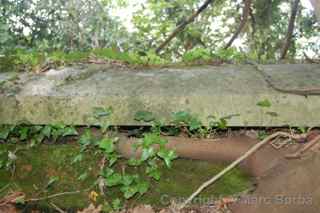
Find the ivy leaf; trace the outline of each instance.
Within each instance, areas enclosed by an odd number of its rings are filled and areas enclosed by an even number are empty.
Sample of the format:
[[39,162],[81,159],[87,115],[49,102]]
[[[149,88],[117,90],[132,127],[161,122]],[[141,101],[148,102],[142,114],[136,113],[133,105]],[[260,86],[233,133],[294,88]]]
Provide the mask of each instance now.
[[115,148],[115,146],[113,140],[112,140],[108,138],[104,138],[106,139],[102,139],[99,144],[99,147],[104,150],[104,152],[108,153],[109,154],[113,152],[114,152]]
[[267,108],[271,107],[271,103],[268,99],[264,99],[264,100],[258,102],[257,105],[258,106]]
[[136,159],[132,158],[128,160],[128,165],[131,166],[138,166],[142,164],[142,161],[138,159]]
[[134,181],[135,180],[135,176],[131,175],[124,175],[122,180],[122,184],[126,186],[127,186],[131,185]]
[[61,134],[59,131],[60,130],[54,129],[52,129],[51,134],[52,139],[54,142],[58,139]]
[[113,173],[114,175],[114,170],[110,168],[106,168],[101,172],[101,176],[106,177],[108,177],[112,175]]
[[203,126],[202,125],[201,121],[200,121],[196,118],[192,118],[188,124],[189,124],[190,128],[191,131],[199,129]]
[[155,152],[153,147],[149,147],[147,148],[143,148],[142,151],[141,157],[141,161],[145,161],[151,157],[155,155]]
[[77,130],[75,128],[71,127],[66,127],[63,131],[62,137],[63,135],[63,137],[68,136],[77,136],[78,134]]
[[44,135],[40,133],[41,134],[36,135],[33,139],[34,143],[37,143],[35,142],[40,143],[44,140],[45,136]]
[[125,199],[129,199],[135,195],[135,194],[139,192],[138,188],[135,186],[124,186],[120,188],[121,191],[124,195]]
[[155,115],[154,117],[153,113],[146,111],[139,111],[135,114],[134,118],[136,121],[145,122],[150,122],[155,120]]
[[43,130],[42,128],[41,132],[45,137],[50,138],[52,129],[52,127],[47,125],[48,126],[43,127]]
[[171,162],[178,157],[175,152],[174,150],[161,149],[157,154],[158,156],[164,160],[167,167],[170,168],[171,168]]
[[220,118],[218,122],[217,123],[217,128],[220,129],[226,129],[228,124],[227,120],[223,118]]
[[173,122],[177,124],[188,124],[192,117],[189,112],[185,111],[181,111],[173,113]]
[[157,181],[159,181],[161,177],[161,173],[157,166],[150,166],[146,168],[146,172],[149,177],[151,177]]
[[63,129],[67,126],[63,125],[65,124],[59,123],[52,126],[54,129],[60,130],[58,129]]
[[25,197],[24,196],[20,196],[15,199],[15,204],[19,204],[24,205],[25,203]]
[[142,147],[144,148],[148,148],[156,142],[158,138],[157,135],[149,133],[148,134],[144,134],[144,138],[142,140]]
[[13,127],[9,126],[1,126],[0,129],[0,139],[4,140],[7,139],[10,133],[13,129]]
[[115,153],[111,153],[113,154],[109,154],[107,157],[109,165],[109,167],[112,167],[117,161],[120,157],[120,156]]
[[114,186],[119,185],[122,183],[122,176],[118,173],[114,173],[105,178],[106,185],[110,187]]
[[147,133],[149,134],[145,134],[143,139],[142,142],[142,147],[144,148],[148,148],[153,145],[158,144],[162,146],[166,144],[167,143],[169,142],[166,139],[162,138],[161,137],[159,134],[151,133]]
[[25,127],[21,127],[19,130],[20,140],[27,140],[28,138],[29,132],[29,128]]
[[55,177],[51,177],[48,182],[46,186],[46,188],[49,188],[55,183],[59,180],[59,177],[53,176]]
[[148,190],[150,186],[148,182],[144,181],[140,181],[137,185],[138,186],[136,186],[139,193],[141,195],[145,194]]
[[112,207],[113,209],[118,211],[119,210],[121,209],[121,200],[118,198],[112,201]]
[[85,134],[82,134],[79,140],[79,142],[82,146],[86,146],[91,144],[92,142],[92,135],[90,131],[91,130],[86,129],[84,133]]

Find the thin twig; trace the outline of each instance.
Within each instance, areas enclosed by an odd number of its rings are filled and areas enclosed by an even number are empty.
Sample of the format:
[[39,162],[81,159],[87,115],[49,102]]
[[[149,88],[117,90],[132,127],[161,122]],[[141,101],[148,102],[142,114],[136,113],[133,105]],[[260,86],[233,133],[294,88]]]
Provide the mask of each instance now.
[[50,202],[50,205],[53,206],[54,209],[61,213],[65,213],[67,212],[63,210],[56,205],[54,203]]
[[210,4],[214,2],[214,0],[207,0],[202,4],[204,5],[200,6],[198,10],[192,14],[189,18],[184,21],[174,29],[174,30],[163,43],[162,42],[156,50],[157,55],[166,45],[182,31],[183,31],[188,24],[192,23],[199,14],[207,8]]
[[251,148],[245,153],[227,167],[219,173],[209,180],[204,183],[179,207],[179,210],[183,209],[188,204],[200,193],[207,187],[215,182],[235,167],[240,163],[257,151],[260,148],[267,143],[273,139],[277,137],[290,137],[291,139],[292,135],[289,133],[283,132],[277,132],[267,137],[263,140],[255,145]]
[[68,192],[64,192],[51,195],[43,197],[37,198],[35,198],[27,199],[26,202],[32,202],[44,200],[50,199],[66,195],[71,195],[81,193],[81,192],[79,189],[78,191]]
[[314,63],[318,64],[320,63],[316,61],[309,57],[305,51],[304,50],[303,54],[306,59],[306,61],[310,63]]

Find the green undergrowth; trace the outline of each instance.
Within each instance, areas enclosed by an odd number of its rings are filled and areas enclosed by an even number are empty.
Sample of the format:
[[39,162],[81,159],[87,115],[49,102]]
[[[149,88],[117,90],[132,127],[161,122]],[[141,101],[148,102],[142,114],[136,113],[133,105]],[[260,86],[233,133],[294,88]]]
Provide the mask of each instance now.
[[[60,124],[41,126],[35,126],[24,124],[15,126],[7,125],[0,126],[0,186],[1,198],[9,191],[21,191],[25,193],[26,197],[21,198],[17,204],[30,205],[29,199],[42,197],[44,202],[36,202],[36,204],[46,207],[48,200],[46,196],[59,193],[81,190],[81,192],[71,195],[65,195],[52,199],[55,203],[67,209],[82,208],[91,202],[102,204],[106,212],[141,203],[162,206],[168,205],[171,199],[181,202],[189,195],[203,182],[219,172],[224,166],[204,162],[179,159],[174,149],[169,149],[166,145],[169,140],[162,135],[178,136],[182,134],[190,137],[210,137],[216,134],[218,130],[226,130],[227,122],[232,116],[217,118],[213,116],[208,116],[209,126],[204,126],[197,116],[187,111],[180,111],[172,113],[171,126],[164,126],[161,120],[151,112],[145,111],[138,111],[133,118],[137,121],[149,123],[151,128],[143,130],[134,131],[132,136],[136,136],[136,143],[132,143],[132,150],[141,150],[141,155],[125,160],[118,151],[118,144],[123,138],[115,127],[110,127],[109,116],[114,112],[112,107],[95,108],[93,117],[101,123],[99,127],[77,127]],[[250,184],[249,177],[238,170],[234,170],[201,194],[205,199],[233,194],[245,190]]]
[[117,62],[112,65],[131,66],[135,67],[140,66],[177,66],[207,64],[213,64],[218,65],[224,62],[231,63],[240,63],[251,57],[232,48],[226,50],[222,49],[216,52],[211,52],[210,50],[202,48],[195,48],[183,54],[180,59],[171,60],[158,55],[153,51],[141,53],[129,52],[122,52],[112,49],[105,48],[107,49],[97,49],[78,51],[67,52],[58,50],[46,52],[40,51],[39,50],[17,49],[11,50],[7,52],[2,56],[0,54],[0,72],[15,71],[27,71],[40,72],[45,71],[50,68],[55,68],[63,66],[68,66],[77,63],[110,63],[110,59]]
[[[10,191],[21,191],[26,193],[26,200],[29,198],[37,198],[58,193],[87,189],[91,187],[90,190],[80,193],[71,195],[67,195],[44,201],[37,203],[38,207],[45,208],[52,202],[65,209],[76,209],[85,207],[91,202],[90,195],[92,191],[98,191],[98,187],[92,187],[99,173],[101,154],[94,153],[94,151],[85,153],[81,162],[75,163],[74,160],[79,154],[81,147],[76,144],[52,145],[41,145],[31,149],[24,149],[26,145],[18,145],[2,144],[2,150],[6,149],[13,151],[20,148],[15,165],[15,171],[10,171],[0,170],[0,198]],[[151,186],[149,191],[145,194],[133,197],[124,202],[128,206],[133,206],[141,203],[146,204],[151,204],[159,207],[168,205],[171,199],[180,200],[191,194],[200,184],[219,172],[224,166],[205,162],[179,159],[174,162],[172,168],[161,167],[162,176],[159,181],[151,181]],[[236,169],[227,175],[215,184],[211,186],[201,194],[200,198],[207,199],[211,199],[240,192],[248,188],[250,185],[249,177],[241,171]],[[120,192],[114,188],[109,188],[104,195],[97,197],[96,203],[106,204],[106,201],[111,202],[121,196]],[[126,167],[123,159],[115,170],[122,173],[124,169],[129,173],[135,173],[140,174],[143,178],[147,178],[144,172],[146,166],[138,167]]]

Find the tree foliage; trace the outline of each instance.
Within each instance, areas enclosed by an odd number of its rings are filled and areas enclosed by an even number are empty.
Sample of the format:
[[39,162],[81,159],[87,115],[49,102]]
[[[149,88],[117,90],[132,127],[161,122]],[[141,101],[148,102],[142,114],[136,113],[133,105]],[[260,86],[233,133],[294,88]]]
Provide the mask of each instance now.
[[[112,46],[116,47],[125,41],[126,30],[117,20],[110,15],[110,10],[115,7],[120,6],[124,6],[123,1],[118,1],[119,5],[107,0],[56,0],[1,0],[0,11],[1,11],[0,20],[0,30],[2,41],[1,49],[9,48],[13,45],[16,47],[35,47],[43,49],[81,50],[91,48],[99,48],[107,46]],[[12,42],[5,42],[10,38]]]
[[[153,52],[162,43],[166,40],[173,30],[182,24],[204,4],[206,0],[138,0],[134,1],[122,0],[1,0],[0,9],[0,54],[14,53],[17,49],[34,50],[42,52],[63,51],[67,52],[74,51],[85,51],[93,49],[109,48],[119,52],[134,52],[145,58],[146,61],[153,60],[161,61]],[[248,58],[263,61],[280,59],[281,51],[286,43],[290,16],[294,0],[247,0],[243,1],[235,0],[216,0],[210,2],[207,8],[198,15],[193,22],[186,25],[182,31],[176,34],[174,38],[161,53],[161,57],[170,60],[184,60],[192,55],[198,55],[205,52],[205,58],[226,54],[230,59],[234,55],[242,54]],[[311,53],[315,56],[319,56],[320,46],[320,27],[315,18],[313,12],[299,4],[294,27],[288,44],[288,53],[286,57],[290,59],[301,58],[304,52]],[[132,26],[128,28],[128,24],[121,20],[130,14],[122,13],[120,17],[115,16],[114,12],[123,9],[128,12],[133,4],[137,5],[132,17]],[[223,47],[231,49],[223,52]]]

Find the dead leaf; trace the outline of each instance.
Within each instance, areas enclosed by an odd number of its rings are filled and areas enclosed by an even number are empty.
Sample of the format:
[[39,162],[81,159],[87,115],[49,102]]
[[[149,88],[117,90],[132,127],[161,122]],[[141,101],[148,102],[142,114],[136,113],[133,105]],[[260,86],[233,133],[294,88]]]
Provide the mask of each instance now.
[[89,195],[90,200],[94,202],[96,202],[98,195],[98,193],[94,191],[91,191]]

